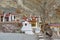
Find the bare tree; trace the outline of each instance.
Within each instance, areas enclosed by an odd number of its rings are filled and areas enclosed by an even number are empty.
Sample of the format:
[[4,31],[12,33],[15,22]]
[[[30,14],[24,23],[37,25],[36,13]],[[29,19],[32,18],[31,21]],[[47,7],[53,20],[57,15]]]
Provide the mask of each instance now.
[[55,0],[43,0],[41,4],[40,5],[42,11],[41,11],[43,16],[42,17],[42,24],[44,25],[46,20],[49,20],[49,12],[50,14],[53,10],[54,12],[54,5],[56,4]]

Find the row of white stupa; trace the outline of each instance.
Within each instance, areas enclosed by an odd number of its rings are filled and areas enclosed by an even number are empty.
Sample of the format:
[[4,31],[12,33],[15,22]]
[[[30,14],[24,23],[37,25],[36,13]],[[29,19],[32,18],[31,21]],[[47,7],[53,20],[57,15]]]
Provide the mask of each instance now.
[[15,15],[13,15],[9,13],[6,13],[2,15],[1,16],[2,23],[3,22],[9,21],[10,22],[15,20]]
[[[32,24],[31,23],[30,24],[28,20],[26,20],[22,22],[23,26],[21,30],[26,33],[25,34],[35,34],[33,33],[33,28],[37,29],[35,30],[36,33],[40,33],[40,28],[38,26],[37,22],[36,22],[36,26],[32,28]],[[39,18],[39,22],[41,22],[40,18]],[[38,21],[36,20],[36,21]]]

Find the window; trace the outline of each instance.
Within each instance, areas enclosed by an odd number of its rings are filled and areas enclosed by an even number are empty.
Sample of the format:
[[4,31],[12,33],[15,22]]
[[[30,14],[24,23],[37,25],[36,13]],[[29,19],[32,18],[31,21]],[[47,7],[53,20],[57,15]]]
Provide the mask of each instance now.
[[3,16],[1,16],[1,23],[3,20]]
[[8,21],[9,21],[9,17],[5,17],[5,20]]
[[25,23],[25,26],[27,26],[27,23]]

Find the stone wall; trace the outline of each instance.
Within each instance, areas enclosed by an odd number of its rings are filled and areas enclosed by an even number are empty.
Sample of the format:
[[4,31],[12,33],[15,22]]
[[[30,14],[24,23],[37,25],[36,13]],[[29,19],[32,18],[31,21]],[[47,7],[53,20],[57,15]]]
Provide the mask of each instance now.
[[18,32],[18,34],[21,30],[20,31],[21,27],[17,24],[19,23],[0,23],[0,31],[6,33],[14,33]]

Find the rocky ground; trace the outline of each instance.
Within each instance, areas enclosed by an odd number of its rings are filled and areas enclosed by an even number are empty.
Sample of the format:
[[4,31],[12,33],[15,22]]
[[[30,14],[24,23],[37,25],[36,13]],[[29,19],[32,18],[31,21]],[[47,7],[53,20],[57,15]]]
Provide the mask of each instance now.
[[50,38],[45,36],[45,34],[44,36],[43,34],[39,36],[39,40],[60,40],[60,36],[54,35]]

